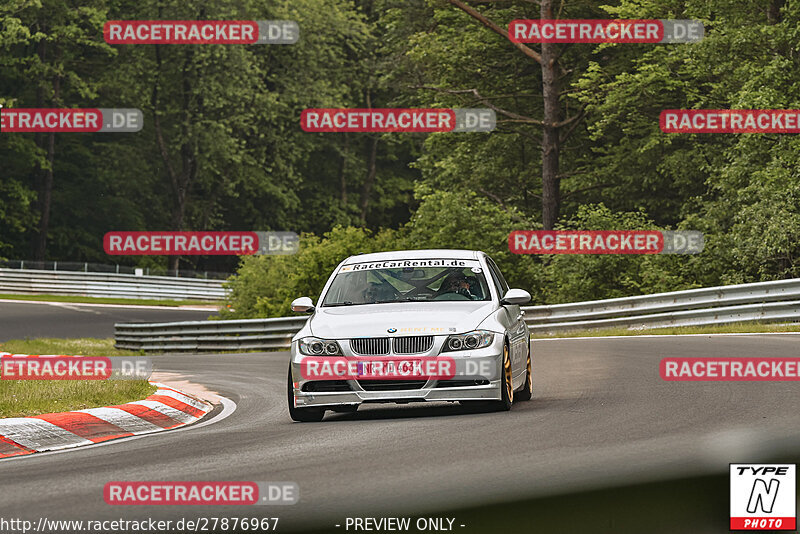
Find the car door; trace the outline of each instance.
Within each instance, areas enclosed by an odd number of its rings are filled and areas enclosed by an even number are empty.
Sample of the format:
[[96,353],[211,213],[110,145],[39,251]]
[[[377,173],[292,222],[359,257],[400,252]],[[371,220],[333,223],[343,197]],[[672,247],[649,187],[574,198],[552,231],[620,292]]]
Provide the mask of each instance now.
[[[524,380],[524,372],[527,362],[527,331],[520,306],[507,304],[501,306],[505,309],[509,323],[509,331],[510,355],[512,363],[512,373],[514,377],[514,388],[518,387],[521,380]],[[508,291],[509,287],[501,272],[492,259],[487,256],[487,265],[489,269],[491,277],[498,291],[500,298]]]

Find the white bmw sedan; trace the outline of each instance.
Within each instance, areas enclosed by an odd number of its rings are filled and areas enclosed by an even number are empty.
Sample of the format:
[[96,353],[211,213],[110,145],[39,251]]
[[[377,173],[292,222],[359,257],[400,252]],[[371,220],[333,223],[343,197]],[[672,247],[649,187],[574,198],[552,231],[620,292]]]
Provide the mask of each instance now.
[[494,261],[483,252],[460,250],[415,250],[358,255],[347,258],[339,264],[328,280],[316,305],[306,296],[292,301],[292,311],[313,314],[292,340],[287,391],[289,414],[294,421],[321,421],[326,411],[353,412],[363,403],[386,403],[475,401],[492,403],[499,410],[510,410],[513,400],[530,400],[532,393],[530,338],[520,305],[530,302],[530,294],[522,289],[510,289]]

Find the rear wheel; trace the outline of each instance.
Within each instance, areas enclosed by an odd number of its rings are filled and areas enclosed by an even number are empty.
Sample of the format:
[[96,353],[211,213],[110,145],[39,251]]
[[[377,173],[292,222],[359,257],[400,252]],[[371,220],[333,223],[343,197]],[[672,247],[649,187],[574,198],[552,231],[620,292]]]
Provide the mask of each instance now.
[[318,408],[297,408],[294,403],[293,386],[291,368],[291,363],[290,365],[288,374],[287,393],[288,406],[290,416],[294,421],[301,422],[318,422],[322,420],[324,416],[325,410]]
[[501,373],[501,387],[502,395],[501,400],[495,402],[495,405],[498,411],[506,411],[510,410],[513,403],[514,397],[512,378],[512,370],[509,347],[507,341],[503,347],[503,357]]
[[527,365],[526,374],[526,378],[525,383],[523,387],[520,391],[516,393],[515,400],[524,401],[529,401],[532,397],[532,372],[531,349],[529,343],[528,350]]

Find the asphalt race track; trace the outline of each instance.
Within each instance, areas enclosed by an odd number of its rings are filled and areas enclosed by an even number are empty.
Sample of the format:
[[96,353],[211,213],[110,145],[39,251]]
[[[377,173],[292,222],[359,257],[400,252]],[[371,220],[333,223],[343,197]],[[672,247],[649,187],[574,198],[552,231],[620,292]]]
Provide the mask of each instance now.
[[192,310],[175,307],[136,307],[130,306],[37,302],[11,302],[0,299],[0,342],[15,339],[46,337],[55,338],[70,338],[87,337],[104,338],[113,337],[115,322],[159,322],[193,320],[204,320],[215,313],[213,310]]
[[[659,378],[659,360],[666,356],[800,356],[799,335],[749,335],[542,340],[534,342],[534,399],[505,413],[483,413],[456,405],[371,405],[354,414],[329,414],[322,423],[291,423],[285,405],[286,353],[157,356],[155,369],[177,373],[237,402],[236,412],[215,424],[85,449],[0,461],[0,516],[28,519],[119,519],[223,517],[280,517],[279,531],[325,527],[343,533],[345,517],[420,515],[523,498],[536,498],[620,486],[709,475],[726,475],[729,462],[758,462],[784,451],[800,451],[800,397],[797,383],[666,383]],[[209,480],[296,481],[300,488],[300,502],[292,506],[212,507],[129,507],[105,505],[102,495],[105,482],[133,480]],[[671,532],[728,532],[725,509],[709,511],[701,524]],[[520,532],[537,532],[536,517],[518,509]],[[614,532],[601,523],[583,532]],[[460,527],[457,513],[455,532],[471,532],[470,524]],[[654,527],[640,532],[664,531]]]

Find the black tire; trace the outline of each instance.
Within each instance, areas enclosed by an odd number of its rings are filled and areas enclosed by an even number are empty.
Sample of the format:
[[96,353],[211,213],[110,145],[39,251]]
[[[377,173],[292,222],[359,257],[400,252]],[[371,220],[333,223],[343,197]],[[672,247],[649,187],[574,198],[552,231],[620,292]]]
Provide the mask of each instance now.
[[514,399],[514,395],[512,377],[512,370],[508,342],[505,342],[503,350],[503,359],[501,371],[501,386],[502,396],[501,400],[495,402],[495,407],[497,411],[508,411],[511,409]]
[[522,401],[527,401],[531,400],[533,391],[532,378],[532,371],[531,350],[529,342],[528,349],[526,379],[525,383],[523,387],[520,391],[515,394],[515,400]]
[[322,420],[324,416],[325,410],[318,408],[298,408],[294,406],[293,383],[292,384],[291,363],[290,365],[288,375],[287,392],[287,396],[289,412],[291,419],[297,422],[318,422]]

